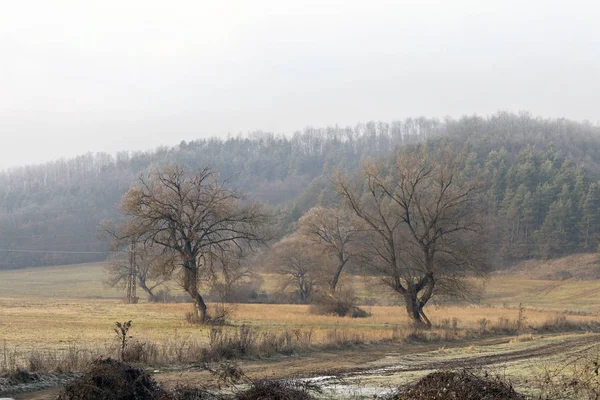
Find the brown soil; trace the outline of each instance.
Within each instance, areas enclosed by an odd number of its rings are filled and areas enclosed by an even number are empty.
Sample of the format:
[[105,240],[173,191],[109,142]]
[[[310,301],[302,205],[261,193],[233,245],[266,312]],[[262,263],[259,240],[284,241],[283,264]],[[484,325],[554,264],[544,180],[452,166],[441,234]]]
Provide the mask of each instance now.
[[[318,353],[286,357],[279,357],[263,360],[245,360],[237,363],[249,378],[256,379],[275,379],[297,377],[306,377],[326,375],[349,376],[373,369],[366,364],[382,360],[391,353],[395,355],[408,355],[439,350],[441,344],[406,345],[391,344],[370,346],[343,350],[322,351]],[[455,369],[467,367],[486,366],[525,359],[549,356],[588,345],[592,346],[599,342],[600,335],[596,334],[573,336],[557,342],[524,349],[482,356],[474,355],[452,360],[436,361],[435,365],[428,363],[413,363],[409,366],[396,367],[392,365],[379,364],[380,369],[373,372],[382,375],[396,373],[400,371],[415,371],[437,369]],[[211,373],[199,368],[187,368],[183,370],[165,370],[153,375],[158,382],[168,388],[174,388],[181,385],[190,385],[197,381],[209,386],[218,386],[217,378]],[[444,343],[445,349],[474,346],[490,346],[509,342],[510,338],[504,337],[449,343]],[[13,396],[18,400],[54,400],[60,390],[55,389],[38,392]]]

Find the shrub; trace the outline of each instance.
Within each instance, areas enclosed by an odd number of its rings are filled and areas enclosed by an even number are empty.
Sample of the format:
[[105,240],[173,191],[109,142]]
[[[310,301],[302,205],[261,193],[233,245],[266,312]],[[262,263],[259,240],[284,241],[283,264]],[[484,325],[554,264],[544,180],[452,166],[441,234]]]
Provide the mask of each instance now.
[[158,358],[159,354],[159,350],[158,346],[153,343],[144,342],[138,341],[130,341],[127,345],[123,353],[123,360],[129,362],[143,363],[147,364],[151,363]]
[[258,380],[253,382],[251,387],[247,390],[239,393],[235,396],[236,400],[254,400],[258,399],[265,400],[311,400],[316,399],[309,393],[313,391],[316,393],[321,393],[320,389],[315,385],[308,383],[297,381],[285,381],[263,380]]
[[311,313],[319,315],[327,315],[348,316],[354,318],[365,318],[370,316],[371,314],[360,308],[356,304],[357,300],[353,293],[353,292],[347,290],[334,294],[323,294],[316,297],[310,308]]
[[512,323],[510,319],[506,317],[502,316],[500,316],[497,321],[492,327],[491,330],[497,333],[508,334],[512,334],[517,333],[516,329],[516,325]]
[[566,315],[561,314],[551,318],[547,319],[538,329],[544,331],[560,331],[586,328],[585,324],[580,322],[576,322],[568,319]]
[[458,399],[467,400],[521,400],[526,397],[516,392],[510,384],[496,377],[490,377],[486,372],[484,377],[480,377],[467,370],[457,372],[434,372],[424,377],[412,386],[400,390],[389,398],[391,400],[426,400],[430,399],[449,400],[454,400]]
[[485,318],[481,318],[483,319],[478,320],[479,332],[481,335],[484,335],[488,333],[488,328],[491,322],[491,321]]
[[157,291],[154,295],[149,297],[149,302],[160,303],[192,303],[190,296],[186,294],[182,294],[172,295],[169,289],[165,288]]
[[222,400],[222,397],[214,394],[204,389],[198,388],[184,387],[180,387],[175,389],[172,393],[172,400]]
[[59,396],[57,400],[148,400],[167,399],[168,397],[150,375],[135,367],[110,358],[102,358],[94,361],[89,369],[84,375],[67,385]]

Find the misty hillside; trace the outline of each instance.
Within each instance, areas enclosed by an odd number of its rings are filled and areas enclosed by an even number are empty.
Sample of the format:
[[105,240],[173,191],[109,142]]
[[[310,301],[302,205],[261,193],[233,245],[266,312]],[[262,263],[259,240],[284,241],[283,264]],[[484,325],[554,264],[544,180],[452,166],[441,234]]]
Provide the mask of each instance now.
[[500,113],[489,118],[469,117],[441,121],[421,118],[389,123],[371,122],[351,128],[330,127],[320,129],[308,128],[289,137],[261,132],[225,139],[202,139],[150,152],[119,153],[114,157],[107,154],[90,154],[40,165],[11,169],[0,174],[0,269],[104,260],[107,246],[98,237],[98,223],[105,218],[118,218],[117,205],[125,191],[139,176],[153,167],[167,163],[182,164],[189,169],[210,165],[233,187],[246,192],[249,198],[268,203],[281,213],[283,226],[289,226],[314,204],[337,201],[327,177],[337,168],[352,172],[357,169],[362,159],[384,157],[399,147],[427,142],[428,146],[447,146],[449,141],[461,147],[465,157],[464,173],[482,175],[488,179],[489,213],[494,216],[494,246],[500,262],[531,258],[550,258],[581,251],[595,250],[600,229],[600,190],[597,183],[600,173],[600,127],[564,120],[537,119],[525,114]]

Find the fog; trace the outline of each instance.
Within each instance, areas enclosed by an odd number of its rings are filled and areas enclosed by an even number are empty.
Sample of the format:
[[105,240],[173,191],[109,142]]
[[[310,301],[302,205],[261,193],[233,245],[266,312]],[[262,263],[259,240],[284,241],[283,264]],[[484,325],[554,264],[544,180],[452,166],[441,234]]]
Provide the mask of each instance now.
[[598,122],[600,94],[600,26],[597,22],[599,8],[594,2],[502,1],[254,1],[112,1],[92,2],[60,1],[4,2],[0,16],[0,168],[40,162],[87,152],[145,149],[206,136],[261,130],[289,133],[309,125],[353,125],[359,121],[400,119],[410,116],[438,117],[525,110],[546,117],[561,117]]

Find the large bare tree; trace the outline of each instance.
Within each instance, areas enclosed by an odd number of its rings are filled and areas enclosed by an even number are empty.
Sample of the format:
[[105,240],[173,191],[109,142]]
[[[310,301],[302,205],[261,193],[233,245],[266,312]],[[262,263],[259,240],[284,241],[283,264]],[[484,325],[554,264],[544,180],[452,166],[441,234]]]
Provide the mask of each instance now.
[[156,170],[147,177],[141,177],[138,184],[130,188],[124,196],[121,206],[122,211],[127,218],[126,233],[130,236],[141,237],[147,243],[162,247],[164,252],[173,254],[179,258],[183,271],[183,285],[185,290],[193,299],[198,319],[203,322],[208,320],[207,306],[199,290],[200,280],[209,273],[215,263],[210,260],[239,252],[267,239],[262,226],[268,221],[268,217],[257,204],[247,204],[240,193],[226,188],[225,183],[219,180],[216,172],[207,167],[188,174],[180,166],[169,166]]
[[316,248],[322,249],[324,253],[336,260],[335,266],[328,277],[329,290],[333,293],[335,292],[344,269],[350,260],[354,257],[353,242],[356,238],[358,233],[358,229],[352,222],[353,216],[347,208],[335,208],[331,207],[315,206],[308,211],[299,221],[299,232],[311,241]]
[[370,163],[363,166],[360,183],[338,175],[336,182],[338,190],[348,205],[363,222],[368,229],[362,240],[362,262],[373,270],[387,286],[404,298],[408,315],[416,325],[430,327],[431,323],[423,311],[424,307],[435,294],[460,295],[468,293],[465,278],[470,275],[481,276],[487,269],[485,246],[483,242],[483,226],[478,210],[477,195],[481,186],[477,180],[467,179],[461,175],[457,157],[450,152],[430,154],[424,146],[419,150],[399,152],[393,166]]

